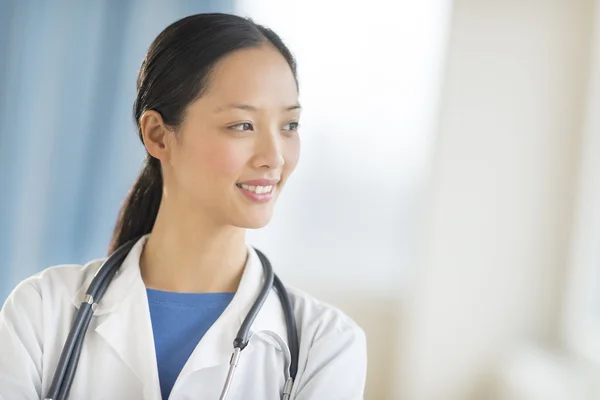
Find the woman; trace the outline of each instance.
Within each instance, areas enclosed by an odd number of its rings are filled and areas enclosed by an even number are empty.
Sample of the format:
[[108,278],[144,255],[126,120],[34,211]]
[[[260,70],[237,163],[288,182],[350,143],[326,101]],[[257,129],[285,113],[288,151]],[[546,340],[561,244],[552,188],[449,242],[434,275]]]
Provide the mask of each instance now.
[[[295,61],[276,33],[246,19],[227,14],[201,14],[184,18],[167,27],[152,43],[139,72],[134,113],[139,135],[148,153],[145,165],[125,202],[116,225],[110,252],[131,240],[135,243],[95,311],[84,340],[69,399],[219,399],[229,367],[233,339],[260,290],[264,276],[258,253],[246,244],[245,230],[263,227],[270,221],[278,195],[298,162],[300,146],[298,134],[299,105]],[[59,266],[50,268],[20,283],[10,296],[0,314],[0,399],[37,399],[47,397],[63,347],[90,282],[104,260],[96,260],[84,266]],[[339,310],[326,305],[297,290],[288,288],[300,343],[297,375],[291,391],[291,399],[362,399],[366,372],[366,349],[364,332]],[[280,399],[289,373],[290,351],[282,305],[273,289],[251,327],[252,336],[243,351],[229,393],[228,399]]]

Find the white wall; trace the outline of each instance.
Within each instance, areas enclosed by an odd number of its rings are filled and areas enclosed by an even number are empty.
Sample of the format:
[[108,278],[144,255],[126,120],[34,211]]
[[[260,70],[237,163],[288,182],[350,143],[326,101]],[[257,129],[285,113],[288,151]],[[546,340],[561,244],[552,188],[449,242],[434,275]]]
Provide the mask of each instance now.
[[524,341],[532,339],[551,343],[556,340],[569,236],[571,227],[574,184],[578,160],[588,62],[592,8],[592,0],[510,1],[478,1],[456,0],[453,12],[432,187],[429,204],[429,215],[418,277],[411,298],[403,305],[405,317],[402,321],[398,392],[410,400],[444,400],[489,398],[485,391],[486,382],[502,360]]
[[388,397],[393,386],[394,346],[397,341],[398,296],[402,294],[415,267],[413,253],[415,232],[420,228],[419,217],[430,160],[434,125],[437,109],[451,0],[403,1],[371,0],[367,5],[364,1],[330,0],[238,0],[238,12],[270,27],[280,34],[299,59],[300,101],[303,106],[301,135],[303,148],[300,164],[278,203],[274,219],[266,229],[249,233],[251,242],[267,252],[283,280],[341,308],[364,328],[368,338],[369,370],[366,398],[379,400]]
[[577,203],[572,240],[571,256],[569,262],[569,285],[565,305],[565,339],[568,347],[585,357],[591,358],[600,366],[600,234],[600,112],[600,0],[595,0],[596,5],[590,81],[583,142],[577,193]]

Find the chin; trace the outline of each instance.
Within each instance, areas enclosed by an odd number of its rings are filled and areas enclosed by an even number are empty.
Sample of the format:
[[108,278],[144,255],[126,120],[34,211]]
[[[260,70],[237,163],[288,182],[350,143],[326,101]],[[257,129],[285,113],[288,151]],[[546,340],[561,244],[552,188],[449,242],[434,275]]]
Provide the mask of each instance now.
[[259,229],[263,228],[268,225],[269,221],[270,223],[270,218],[268,219],[261,219],[251,220],[244,224],[244,228],[249,229]]
[[260,213],[262,214],[250,215],[246,215],[241,218],[237,220],[235,225],[247,229],[259,229],[264,227],[268,225],[272,218],[272,213]]

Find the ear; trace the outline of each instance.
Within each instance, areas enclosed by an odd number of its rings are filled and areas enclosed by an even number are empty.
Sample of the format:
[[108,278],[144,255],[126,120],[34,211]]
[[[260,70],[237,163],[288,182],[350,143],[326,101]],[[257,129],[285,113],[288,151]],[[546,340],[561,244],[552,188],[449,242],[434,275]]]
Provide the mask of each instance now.
[[140,118],[140,127],[144,144],[149,154],[155,158],[165,162],[168,159],[170,150],[169,144],[171,143],[170,137],[174,132],[165,125],[161,115],[156,110],[146,110]]

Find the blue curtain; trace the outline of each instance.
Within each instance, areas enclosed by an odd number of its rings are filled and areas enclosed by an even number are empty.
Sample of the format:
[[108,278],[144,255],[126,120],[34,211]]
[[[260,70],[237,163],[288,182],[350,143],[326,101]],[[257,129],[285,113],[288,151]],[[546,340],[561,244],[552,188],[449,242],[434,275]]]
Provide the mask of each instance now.
[[18,281],[51,265],[66,263],[81,263],[104,256],[119,208],[141,166],[144,150],[138,139],[131,113],[135,92],[136,73],[151,41],[169,23],[190,14],[213,11],[233,12],[234,0],[158,1],[132,0],[97,1],[9,1],[0,1],[0,305]]

